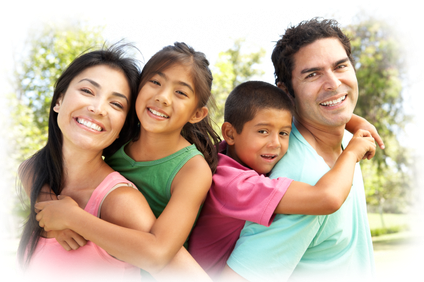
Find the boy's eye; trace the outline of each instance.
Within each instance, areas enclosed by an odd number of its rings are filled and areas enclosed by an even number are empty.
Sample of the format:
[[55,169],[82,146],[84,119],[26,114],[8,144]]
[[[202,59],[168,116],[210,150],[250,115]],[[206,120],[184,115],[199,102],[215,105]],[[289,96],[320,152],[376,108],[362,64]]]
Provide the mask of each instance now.
[[280,135],[287,136],[290,134],[286,132],[280,132]]
[[258,133],[264,134],[268,133],[267,130],[258,130]]

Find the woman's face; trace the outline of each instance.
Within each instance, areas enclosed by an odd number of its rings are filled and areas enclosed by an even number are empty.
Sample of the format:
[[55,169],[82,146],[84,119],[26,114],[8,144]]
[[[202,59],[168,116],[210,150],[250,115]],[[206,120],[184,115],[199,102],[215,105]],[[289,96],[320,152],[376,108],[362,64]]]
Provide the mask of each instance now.
[[58,113],[58,124],[63,136],[63,148],[70,148],[74,147],[79,149],[101,151],[110,145],[119,137],[119,133],[123,127],[130,105],[130,87],[126,78],[122,71],[115,69],[105,65],[99,65],[86,69],[74,78],[69,85],[66,91],[57,101],[53,109]]

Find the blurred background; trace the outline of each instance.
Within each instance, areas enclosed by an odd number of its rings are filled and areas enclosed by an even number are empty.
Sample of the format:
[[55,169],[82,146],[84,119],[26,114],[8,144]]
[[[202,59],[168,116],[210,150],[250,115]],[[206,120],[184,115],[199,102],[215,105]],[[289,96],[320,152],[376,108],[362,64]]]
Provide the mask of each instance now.
[[222,122],[223,104],[230,91],[240,83],[249,80],[262,80],[274,84],[273,66],[270,57],[275,44],[288,26],[316,17],[335,18],[351,38],[360,94],[355,113],[365,118],[376,126],[386,145],[386,150],[379,150],[373,160],[361,163],[364,178],[371,231],[373,237],[378,279],[382,281],[391,281],[415,276],[421,265],[417,257],[423,252],[423,163],[424,151],[420,145],[424,126],[423,90],[424,60],[421,49],[424,42],[418,2],[406,0],[395,5],[380,1],[357,0],[348,5],[335,1],[293,1],[263,0],[257,3],[249,1],[215,1],[204,4],[199,1],[131,1],[123,0],[114,2],[77,0],[67,3],[49,0],[29,1],[16,0],[0,10],[0,101],[4,108],[0,112],[0,155],[1,163],[0,210],[1,240],[0,253],[2,274],[14,273],[16,249],[26,213],[16,187],[16,173],[19,163],[33,154],[45,144],[47,128],[47,115],[55,81],[66,66],[77,56],[88,49],[112,44],[122,40],[138,47],[129,51],[143,64],[158,50],[177,41],[185,42],[208,57],[214,77],[213,88],[217,106],[212,116],[219,127]]

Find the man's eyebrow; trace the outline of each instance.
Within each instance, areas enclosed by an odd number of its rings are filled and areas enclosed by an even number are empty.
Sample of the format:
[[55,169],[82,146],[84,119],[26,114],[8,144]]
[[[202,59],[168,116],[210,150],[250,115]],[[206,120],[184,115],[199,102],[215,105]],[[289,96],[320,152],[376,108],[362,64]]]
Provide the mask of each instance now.
[[[311,68],[307,68],[302,70],[301,73],[302,74],[310,73],[312,72],[319,71],[323,69],[322,67],[315,67]],[[335,67],[339,65],[348,61],[349,61],[349,58],[347,57],[342,59],[341,59],[337,61],[333,64],[333,67]]]
[[[91,83],[91,84],[100,89],[101,89],[101,85],[95,81],[88,78],[85,78],[81,80],[78,82],[87,81]],[[118,92],[113,92],[112,95],[123,98],[127,101],[128,104],[129,102],[129,101],[127,97],[125,95]]]

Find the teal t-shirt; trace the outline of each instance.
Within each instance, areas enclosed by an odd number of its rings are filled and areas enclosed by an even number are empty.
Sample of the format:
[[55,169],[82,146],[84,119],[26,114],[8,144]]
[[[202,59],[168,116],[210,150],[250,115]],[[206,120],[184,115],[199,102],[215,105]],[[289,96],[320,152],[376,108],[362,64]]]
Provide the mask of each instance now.
[[[232,269],[245,278],[251,281],[308,281],[312,279],[316,281],[349,281],[353,279],[371,279],[374,274],[374,261],[372,244],[368,222],[364,189],[362,175],[358,163],[355,169],[354,178],[350,194],[340,209],[335,213],[324,216],[300,215],[277,215],[269,228],[247,221],[235,248],[227,263]],[[302,136],[293,123],[288,152],[274,168],[270,177],[275,178],[282,176],[313,185],[330,169],[324,161]],[[347,131],[343,140],[343,146],[346,147],[351,136]]]
[[[196,146],[193,144],[178,151],[164,158],[152,161],[142,162],[137,162],[125,153],[126,144],[111,156],[104,159],[106,163],[136,185],[139,190],[145,197],[156,218],[158,218],[165,208],[171,197],[171,185],[174,178],[178,172],[187,161],[197,155],[203,156],[201,152],[197,150]],[[150,274],[141,269],[143,281],[156,281]],[[188,249],[188,237],[184,245]]]

